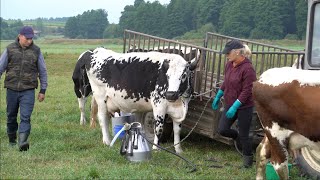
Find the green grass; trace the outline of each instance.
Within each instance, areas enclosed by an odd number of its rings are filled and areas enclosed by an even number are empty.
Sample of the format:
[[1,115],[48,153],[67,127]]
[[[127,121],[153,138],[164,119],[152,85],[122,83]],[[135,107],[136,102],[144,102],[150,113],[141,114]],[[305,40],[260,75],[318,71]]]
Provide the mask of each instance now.
[[[89,125],[83,126],[79,125],[80,116],[77,99],[73,91],[72,73],[79,54],[84,50],[100,45],[100,41],[96,44],[92,42],[82,43],[71,41],[56,42],[43,40],[38,42],[43,52],[47,52],[46,61],[48,70],[49,84],[45,101],[40,103],[37,100],[32,116],[32,129],[30,137],[30,150],[26,152],[19,152],[17,147],[9,147],[6,132],[6,115],[5,90],[3,86],[3,77],[0,82],[0,155],[1,160],[0,167],[0,179],[7,179],[123,179],[255,179],[255,168],[247,169],[238,168],[242,163],[241,158],[233,147],[213,140],[194,133],[182,144],[184,151],[183,156],[197,165],[197,172],[189,173],[190,168],[184,161],[164,151],[152,152],[152,159],[146,162],[134,163],[128,161],[119,154],[120,144],[119,140],[112,148],[102,144],[102,136],[100,128],[90,129]],[[106,46],[117,51],[121,51],[122,45],[114,42],[105,42]],[[299,179],[297,167],[293,166],[291,175],[292,179]],[[162,146],[172,145],[172,138]],[[87,121],[89,118],[89,103],[87,103]],[[182,134],[182,139],[186,134],[185,130]],[[2,46],[8,42],[1,42]],[[215,167],[215,165],[222,166],[222,168]]]
[[[79,55],[86,50],[91,49],[93,49],[97,47],[103,47],[111,49],[118,52],[122,52],[123,46],[123,40],[121,39],[95,39],[91,40],[83,39],[73,39],[53,38],[42,38],[34,40],[34,43],[40,47],[43,54],[75,54]],[[13,40],[2,40],[0,44],[0,48],[1,54],[7,45],[13,42]]]

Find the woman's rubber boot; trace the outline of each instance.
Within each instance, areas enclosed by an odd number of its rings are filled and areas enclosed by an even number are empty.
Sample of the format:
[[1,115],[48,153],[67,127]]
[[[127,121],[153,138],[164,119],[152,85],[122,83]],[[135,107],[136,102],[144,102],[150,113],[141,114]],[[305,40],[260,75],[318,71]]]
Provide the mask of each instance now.
[[18,143],[16,141],[17,137],[16,133],[8,133],[9,143],[10,146],[14,146]]
[[29,143],[27,141],[29,134],[27,133],[20,133],[19,136],[19,151],[27,151],[29,148]]
[[249,156],[243,155],[243,167],[246,168],[251,168],[253,163],[253,155]]

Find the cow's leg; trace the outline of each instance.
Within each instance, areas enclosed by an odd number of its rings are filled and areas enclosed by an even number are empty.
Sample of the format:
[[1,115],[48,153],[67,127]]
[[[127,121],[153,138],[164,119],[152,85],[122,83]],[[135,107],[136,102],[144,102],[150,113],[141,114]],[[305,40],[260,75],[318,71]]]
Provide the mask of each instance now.
[[267,161],[270,156],[270,145],[267,137],[265,136],[259,145],[256,150],[256,178],[257,180],[266,179],[266,167]]
[[286,159],[286,161],[280,164],[279,164],[274,165],[273,163],[273,166],[279,177],[279,179],[281,179],[285,180],[289,179],[288,172],[289,174],[288,166],[288,162]]
[[[162,114],[156,113],[155,109],[154,111],[155,124],[154,131],[155,135],[154,140],[154,144],[159,145],[159,140],[161,136],[163,131],[163,127],[165,118],[165,114]],[[153,144],[153,149],[156,150],[158,149],[158,147],[154,145]]]
[[173,123],[174,139],[175,149],[176,153],[180,154],[181,153],[183,152],[181,147],[180,140],[181,124],[181,122],[175,122],[173,119]]
[[[159,139],[157,135],[156,136],[156,131],[154,131],[155,133],[154,140],[154,144],[160,145],[159,144]],[[154,145],[153,145],[152,149],[154,150],[158,150],[158,147]]]
[[[278,175],[280,179],[284,179],[285,180],[289,178],[288,173],[288,155],[289,157],[288,149],[289,135],[281,136],[283,134],[288,134],[286,133],[282,133],[287,131],[279,131],[278,133],[270,135],[272,134],[270,132],[266,133],[270,142],[271,154],[271,156],[270,161]],[[275,132],[274,130],[273,133]]]
[[85,109],[85,105],[87,98],[85,97],[80,97],[82,98],[78,98],[79,107],[80,113],[80,125],[84,125],[86,124]]
[[316,143],[312,142],[312,141],[304,136],[301,136],[303,135],[297,133],[293,133],[290,137],[289,142],[289,149],[293,150],[292,151],[300,149],[307,146],[317,151],[320,151],[319,141],[318,143]]
[[96,123],[98,110],[98,106],[96,101],[94,97],[92,97],[91,104],[91,113],[90,126],[91,128],[95,128],[96,127]]
[[109,122],[107,110],[107,105],[103,96],[100,96],[103,98],[101,98],[94,96],[95,99],[98,105],[98,117],[100,126],[102,131],[103,139],[103,143],[110,146],[111,140],[109,132]]
[[[183,152],[181,146],[180,141],[181,123],[182,122],[177,122],[173,120],[173,124],[174,138],[175,150],[176,153],[181,153]],[[155,144],[159,145],[159,139],[161,136],[163,131],[164,119],[165,115],[157,116],[154,115],[154,117],[158,117],[158,119],[155,119],[156,123],[155,124],[155,132],[154,143]],[[153,149],[157,150],[158,148],[154,145],[153,148]]]

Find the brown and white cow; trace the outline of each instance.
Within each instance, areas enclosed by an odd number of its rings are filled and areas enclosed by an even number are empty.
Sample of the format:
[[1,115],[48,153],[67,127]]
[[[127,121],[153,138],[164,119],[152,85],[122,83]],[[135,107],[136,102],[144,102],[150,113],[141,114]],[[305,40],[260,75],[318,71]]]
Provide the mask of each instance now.
[[258,115],[265,132],[265,136],[256,151],[256,166],[257,170],[256,179],[265,179],[265,168],[268,158],[281,179],[288,179],[288,158],[289,154],[288,149],[293,151],[308,146],[312,149],[320,151],[320,71],[304,70],[288,67],[270,69],[263,73],[258,81],[254,83],[253,90],[253,94]]

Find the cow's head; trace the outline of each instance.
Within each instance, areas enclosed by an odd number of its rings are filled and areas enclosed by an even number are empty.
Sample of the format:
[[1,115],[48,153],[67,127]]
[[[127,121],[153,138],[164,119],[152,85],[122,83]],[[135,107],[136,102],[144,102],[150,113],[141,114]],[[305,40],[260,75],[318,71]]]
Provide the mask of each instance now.
[[164,62],[164,66],[167,66],[168,70],[166,74],[167,75],[168,83],[168,88],[166,93],[165,94],[166,99],[169,101],[175,101],[181,96],[186,97],[190,97],[193,91],[192,84],[193,71],[196,67],[199,60],[200,59],[195,59],[193,62],[189,63],[184,60],[182,61],[177,61],[173,60],[169,62],[167,61]]

